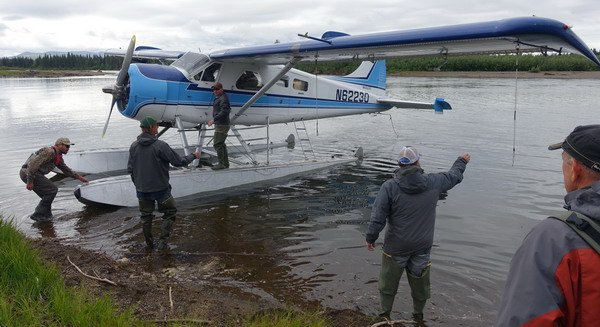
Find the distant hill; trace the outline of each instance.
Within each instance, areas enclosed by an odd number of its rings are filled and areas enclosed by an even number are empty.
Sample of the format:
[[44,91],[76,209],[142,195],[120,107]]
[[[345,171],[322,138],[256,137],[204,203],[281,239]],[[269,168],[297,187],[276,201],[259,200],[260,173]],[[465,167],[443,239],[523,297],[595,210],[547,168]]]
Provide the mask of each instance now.
[[45,55],[52,56],[57,56],[66,55],[70,53],[74,55],[87,56],[92,56],[96,55],[99,56],[103,56],[103,52],[81,51],[49,51],[47,52],[40,53],[30,52],[25,52],[15,56],[12,58],[26,58],[35,59],[39,57],[41,57]]

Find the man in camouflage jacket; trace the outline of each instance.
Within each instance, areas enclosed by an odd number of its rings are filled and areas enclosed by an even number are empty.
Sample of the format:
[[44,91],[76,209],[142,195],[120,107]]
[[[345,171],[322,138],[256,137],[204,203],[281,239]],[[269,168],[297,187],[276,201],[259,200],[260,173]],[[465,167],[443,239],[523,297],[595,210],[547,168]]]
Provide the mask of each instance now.
[[41,199],[30,218],[36,221],[48,221],[52,219],[51,205],[58,191],[57,186],[44,176],[57,167],[66,175],[79,180],[84,183],[89,182],[85,178],[72,171],[64,162],[62,156],[68,153],[71,145],[75,145],[67,138],[62,137],[57,139],[54,146],[45,147],[38,150],[30,156],[20,170],[20,178],[26,185],[27,190],[33,190]]

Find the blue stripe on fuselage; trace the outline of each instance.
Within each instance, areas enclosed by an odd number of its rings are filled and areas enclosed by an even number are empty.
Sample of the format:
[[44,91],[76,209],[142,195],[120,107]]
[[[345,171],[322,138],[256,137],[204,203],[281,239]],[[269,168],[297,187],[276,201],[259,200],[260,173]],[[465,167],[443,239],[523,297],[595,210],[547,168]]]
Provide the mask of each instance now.
[[[199,87],[196,83],[191,82],[178,70],[172,67],[148,64],[134,64],[130,66],[129,72],[131,83],[130,96],[128,105],[121,113],[125,116],[135,118],[143,107],[151,104],[158,105],[186,105],[204,107],[211,107],[214,100],[212,89]],[[316,99],[312,97],[290,96],[283,96],[272,94],[265,94],[254,103],[252,107],[272,108],[281,107],[295,109],[315,108],[324,109],[338,109],[342,107],[352,109],[370,109],[375,110],[390,107],[384,104],[374,103],[346,102],[324,99]],[[241,107],[253,96],[254,92],[228,90],[227,93],[232,107]]]

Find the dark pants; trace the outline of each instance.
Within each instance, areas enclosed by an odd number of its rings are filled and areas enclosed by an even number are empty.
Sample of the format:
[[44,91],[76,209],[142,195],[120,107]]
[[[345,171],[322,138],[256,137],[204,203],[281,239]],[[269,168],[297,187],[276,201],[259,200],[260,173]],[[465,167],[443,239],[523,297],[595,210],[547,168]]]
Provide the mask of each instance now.
[[145,193],[138,192],[138,196],[139,208],[143,225],[143,231],[146,243],[149,247],[153,247],[152,224],[154,217],[153,213],[155,209],[155,203],[158,203],[158,212],[163,213],[162,220],[160,239],[161,242],[165,243],[171,234],[177,211],[176,204],[169,190],[159,192]]
[[229,167],[227,148],[225,143],[230,127],[229,125],[215,125],[215,131],[213,143],[213,147],[217,153],[219,165],[225,167]]
[[[43,221],[52,219],[52,214],[51,209],[52,203],[58,191],[58,189],[55,184],[39,172],[34,174],[33,186],[33,190],[41,199],[36,207],[34,212],[31,216],[31,219],[38,221]],[[25,183],[27,183],[26,168],[22,168],[19,173],[21,180]]]

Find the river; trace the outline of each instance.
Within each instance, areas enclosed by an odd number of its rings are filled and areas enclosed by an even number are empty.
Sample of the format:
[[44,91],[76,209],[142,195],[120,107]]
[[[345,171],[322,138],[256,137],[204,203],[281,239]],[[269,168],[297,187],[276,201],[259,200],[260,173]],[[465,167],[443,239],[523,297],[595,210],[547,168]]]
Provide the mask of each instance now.
[[[511,257],[532,225],[562,207],[563,196],[560,151],[547,151],[547,145],[561,141],[576,125],[598,123],[597,100],[598,79],[512,79],[406,77],[388,79],[389,92],[403,99],[426,102],[442,96],[455,108],[440,115],[424,110],[391,110],[384,114],[343,117],[309,122],[307,126],[314,146],[323,153],[339,152],[363,146],[366,158],[361,165],[350,165],[296,179],[281,185],[207,198],[191,198],[178,202],[179,214],[173,235],[171,255],[153,257],[156,268],[211,260],[209,253],[254,255],[219,255],[220,264],[225,268],[244,272],[213,282],[228,283],[251,293],[285,302],[315,300],[330,308],[359,310],[367,314],[376,314],[378,307],[377,280],[381,257],[380,247],[374,253],[366,250],[364,236],[372,204],[380,186],[393,173],[399,149],[404,145],[416,146],[422,154],[421,163],[427,172],[445,171],[463,151],[473,155],[463,181],[438,203],[436,231],[432,256],[432,297],[424,312],[430,326],[485,326],[493,323]],[[18,170],[30,153],[62,136],[69,137],[75,144],[70,151],[127,147],[139,133],[138,124],[114,112],[106,138],[100,137],[110,103],[110,96],[101,92],[102,86],[114,83],[114,77],[0,79],[0,123],[4,155],[5,176],[0,182],[0,212],[28,236],[57,238],[63,242],[106,253],[116,258],[144,256],[137,208],[101,209],[84,206],[73,197],[73,190],[78,182],[67,178],[57,181],[60,188],[53,209],[57,220],[50,226],[42,227],[32,224],[28,217],[39,199],[33,192],[28,192],[18,176]],[[393,315],[408,318],[411,308],[408,284],[402,279]],[[284,138],[289,131],[287,126],[273,127],[272,136]],[[164,139],[172,145],[178,145],[178,137],[173,134]]]

